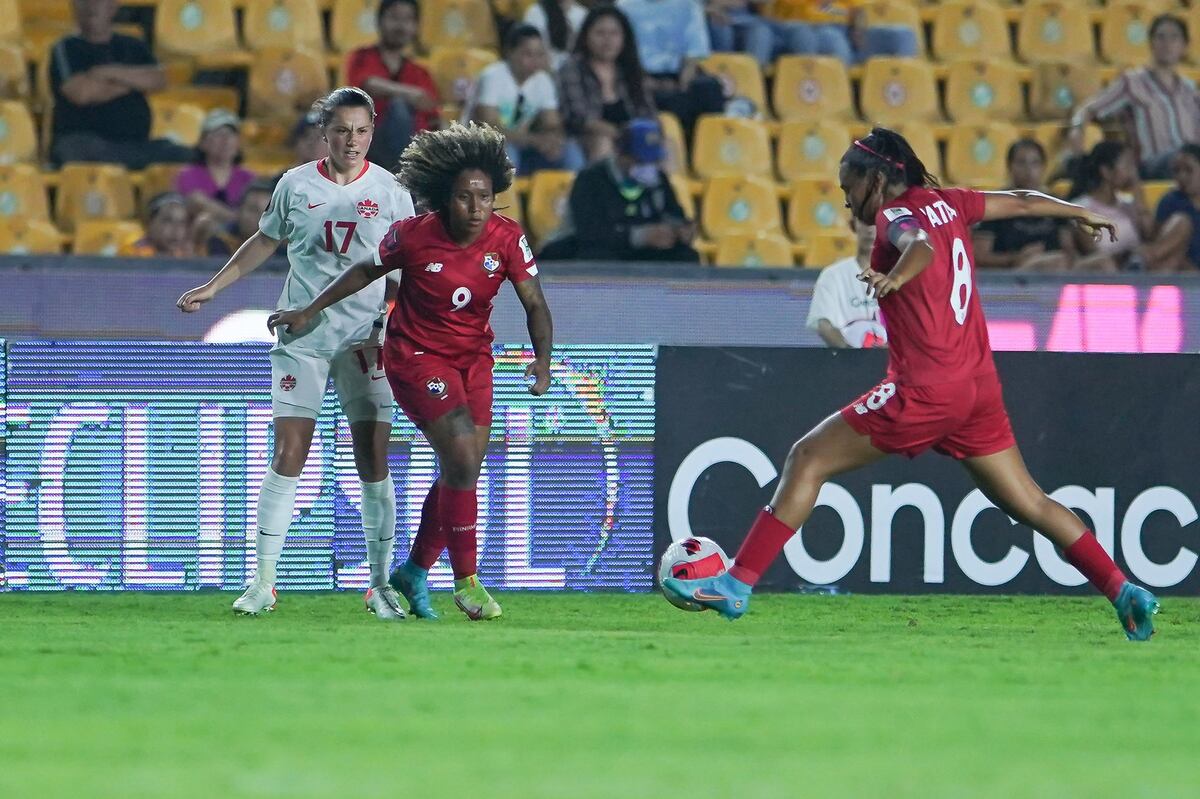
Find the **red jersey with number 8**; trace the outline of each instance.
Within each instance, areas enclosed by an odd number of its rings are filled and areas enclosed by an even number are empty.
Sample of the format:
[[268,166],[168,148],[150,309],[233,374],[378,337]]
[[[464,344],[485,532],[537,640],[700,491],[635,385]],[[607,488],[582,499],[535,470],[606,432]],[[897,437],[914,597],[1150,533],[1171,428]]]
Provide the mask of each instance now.
[[933,260],[917,277],[880,301],[880,311],[888,336],[890,357],[888,378],[902,385],[917,386],[956,382],[995,372],[986,325],[976,285],[970,227],[983,219],[985,195],[973,190],[913,187],[881,208],[876,217],[876,239],[871,258],[871,268],[880,273],[889,273],[901,255],[895,244],[907,230],[924,229],[933,252]]
[[518,283],[538,275],[536,263],[519,223],[498,214],[492,214],[479,238],[466,248],[451,240],[439,215],[431,212],[394,223],[382,240],[375,261],[384,268],[401,270],[399,293],[388,323],[387,346],[411,352],[429,352],[453,359],[489,354],[494,335],[489,322],[494,299],[505,279]]

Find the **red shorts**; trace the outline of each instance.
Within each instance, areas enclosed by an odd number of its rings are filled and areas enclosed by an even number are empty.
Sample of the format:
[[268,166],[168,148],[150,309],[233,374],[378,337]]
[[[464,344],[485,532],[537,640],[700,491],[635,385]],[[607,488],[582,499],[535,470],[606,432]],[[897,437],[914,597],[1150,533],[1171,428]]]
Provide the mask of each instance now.
[[1015,445],[1011,424],[1003,402],[1002,391],[998,376],[995,372],[967,380],[931,386],[904,386],[887,379],[841,410],[842,417],[858,433],[869,436],[873,445],[881,451],[914,457],[929,448],[957,459],[990,455]]
[[414,351],[406,346],[385,345],[384,366],[395,399],[411,422],[421,429],[457,407],[466,405],[476,426],[490,426],[493,395],[492,369],[493,359],[491,353],[457,358],[447,358],[434,353]]

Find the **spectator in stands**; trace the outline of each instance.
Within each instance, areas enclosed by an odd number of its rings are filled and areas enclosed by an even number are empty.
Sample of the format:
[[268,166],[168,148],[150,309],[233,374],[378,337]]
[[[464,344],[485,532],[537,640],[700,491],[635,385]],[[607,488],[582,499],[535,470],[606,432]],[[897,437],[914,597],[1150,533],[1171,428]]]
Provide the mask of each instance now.
[[552,168],[578,170],[585,161],[579,144],[566,138],[559,113],[559,102],[553,78],[545,70],[547,59],[545,46],[537,29],[530,25],[518,24],[511,28],[504,40],[504,58],[486,67],[479,76],[463,115],[464,120],[472,120],[498,127],[506,136],[510,158],[520,174],[527,175],[539,169]]
[[628,18],[634,32],[642,66],[647,76],[647,85],[658,109],[675,113],[689,138],[697,118],[704,113],[721,113],[724,109],[726,99],[720,81],[700,70],[698,61],[711,54],[710,40],[703,10],[697,0],[618,0],[616,5]]
[[415,133],[440,126],[438,90],[431,75],[426,69],[409,58],[419,31],[419,8],[417,0],[381,0],[377,12],[378,44],[356,49],[347,57],[346,72],[349,83],[366,91],[374,101],[376,109],[376,128],[368,159],[391,169]]
[[807,320],[807,326],[814,331],[832,348],[867,348],[887,346],[887,334],[880,320],[877,299],[868,295],[867,284],[859,279],[859,275],[868,268],[875,238],[875,227],[852,221],[850,225],[856,236],[857,248],[855,256],[845,258],[823,268],[817,278]]
[[848,65],[854,65],[876,56],[912,57],[916,55],[918,45],[915,31],[907,27],[891,25],[867,26],[860,0],[772,0],[768,15],[780,23],[784,49],[790,53],[834,56]]
[[1186,267],[1186,253],[1191,241],[1191,224],[1184,216],[1175,214],[1160,225],[1145,205],[1133,148],[1120,142],[1104,141],[1095,146],[1089,154],[1079,162],[1071,193],[1074,201],[1113,220],[1116,226],[1117,238],[1115,242],[1103,237],[1098,241],[1081,233],[1076,236],[1079,247],[1085,253],[1097,252],[1110,256],[1120,269],[1141,271],[1172,272]]
[[[974,245],[976,264],[982,268],[1009,269],[1016,271],[1116,271],[1114,259],[1100,252],[1085,256],[1079,253],[1074,236],[1074,228],[1068,221],[1046,217],[1028,217],[986,221],[975,228]],[[1045,149],[1037,140],[1021,139],[1010,146],[1007,156],[1010,189],[1046,192],[1045,179],[1047,160]]]
[[71,161],[113,162],[136,170],[155,162],[185,162],[191,159],[193,150],[165,139],[150,140],[151,114],[146,94],[161,90],[166,84],[165,74],[144,43],[137,39],[113,32],[113,21],[117,8],[117,0],[75,0],[73,6],[79,32],[57,41],[50,52],[49,76],[54,100],[51,158],[56,165]]
[[1174,166],[1174,175],[1177,187],[1169,192],[1160,200],[1156,213],[1156,221],[1161,226],[1168,225],[1173,217],[1180,217],[1185,220],[1191,232],[1191,236],[1186,255],[1189,267],[1200,268],[1200,144],[1185,144],[1176,156]]
[[1151,65],[1125,71],[1097,94],[1080,105],[1072,116],[1069,140],[1072,150],[1079,155],[1084,151],[1084,128],[1089,122],[1119,119],[1124,124],[1129,139],[1136,143],[1141,175],[1144,179],[1169,179],[1173,156],[1185,143],[1200,143],[1200,93],[1193,82],[1180,75],[1177,68],[1187,53],[1189,35],[1185,22],[1177,16],[1165,14],[1155,18],[1150,26]]
[[189,215],[185,198],[177,192],[164,192],[153,197],[147,205],[145,215],[145,235],[140,239],[122,248],[119,254],[132,257],[189,257],[194,254],[189,234]]
[[707,0],[706,9],[712,50],[719,52],[744,52],[754,57],[762,69],[770,66],[779,50],[781,29],[771,20],[760,15],[759,9],[766,4],[766,0]]
[[319,123],[319,113],[315,111],[309,111],[300,118],[291,132],[290,143],[293,150],[296,165],[302,165],[326,157],[328,153],[328,146]]
[[533,26],[540,32],[547,46],[551,70],[558,70],[570,54],[588,13],[588,8],[574,0],[538,0],[527,9],[523,19],[524,23]]
[[634,119],[622,128],[615,155],[587,167],[576,178],[569,197],[569,209],[563,227],[539,255],[547,259],[582,257],[591,260],[665,261],[698,262],[700,256],[692,246],[696,231],[695,224],[686,218],[662,166],[666,153],[662,131],[656,118]]
[[193,215],[205,213],[222,223],[232,222],[246,188],[257,177],[254,173],[240,166],[240,120],[232,111],[216,109],[209,112],[203,122],[198,147],[199,155],[196,163],[182,170],[176,178],[175,189],[188,200],[190,210]]
[[600,6],[590,11],[582,24],[571,58],[557,71],[557,84],[563,121],[567,133],[581,141],[588,163],[610,156],[621,125],[636,117],[648,117],[656,114],[639,60],[632,30],[626,17],[617,8]]
[[241,197],[234,220],[224,223],[210,214],[203,214],[197,217],[193,225],[193,238],[197,251],[214,256],[230,256],[248,239],[258,231],[260,218],[267,208],[274,189],[274,181],[267,179],[258,179],[247,186]]

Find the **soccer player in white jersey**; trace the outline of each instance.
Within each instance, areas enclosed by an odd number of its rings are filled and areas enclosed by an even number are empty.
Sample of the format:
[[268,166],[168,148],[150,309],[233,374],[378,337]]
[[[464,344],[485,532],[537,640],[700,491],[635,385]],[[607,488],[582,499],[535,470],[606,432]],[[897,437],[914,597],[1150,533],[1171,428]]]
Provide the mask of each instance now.
[[[393,402],[382,364],[382,316],[385,311],[385,280],[377,280],[373,286],[326,309],[312,324],[295,333],[280,331],[271,353],[274,454],[260,491],[257,510],[257,572],[248,589],[232,604],[235,612],[253,614],[274,610],[276,567],[293,512],[297,483],[308,453],[328,379],[331,375],[351,429],[355,462],[362,485],[362,518],[372,579],[365,605],[381,619],[405,618],[396,593],[386,582],[396,523],[393,482],[386,466]],[[371,98],[358,88],[341,87],[313,105],[329,149],[329,156],[291,169],[282,176],[255,233],[208,283],[185,293],[177,302],[181,310],[190,313],[266,261],[285,240],[290,267],[278,305],[288,308],[306,305],[347,268],[371,257],[393,222],[415,215],[412,200],[390,171],[365,160],[373,136],[374,108]]]

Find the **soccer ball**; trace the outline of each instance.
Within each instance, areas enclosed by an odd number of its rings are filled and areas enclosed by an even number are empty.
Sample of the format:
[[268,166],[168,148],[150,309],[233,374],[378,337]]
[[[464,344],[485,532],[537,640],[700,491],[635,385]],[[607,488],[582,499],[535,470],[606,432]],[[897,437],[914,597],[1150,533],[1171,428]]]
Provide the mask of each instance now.
[[[725,572],[730,567],[730,561],[720,546],[709,538],[701,537],[690,537],[671,544],[661,558],[659,572],[660,589],[664,578],[670,577],[687,580],[715,577]],[[688,611],[701,611],[706,608],[693,602],[680,599],[665,591],[664,595],[669,602],[679,608]]]

